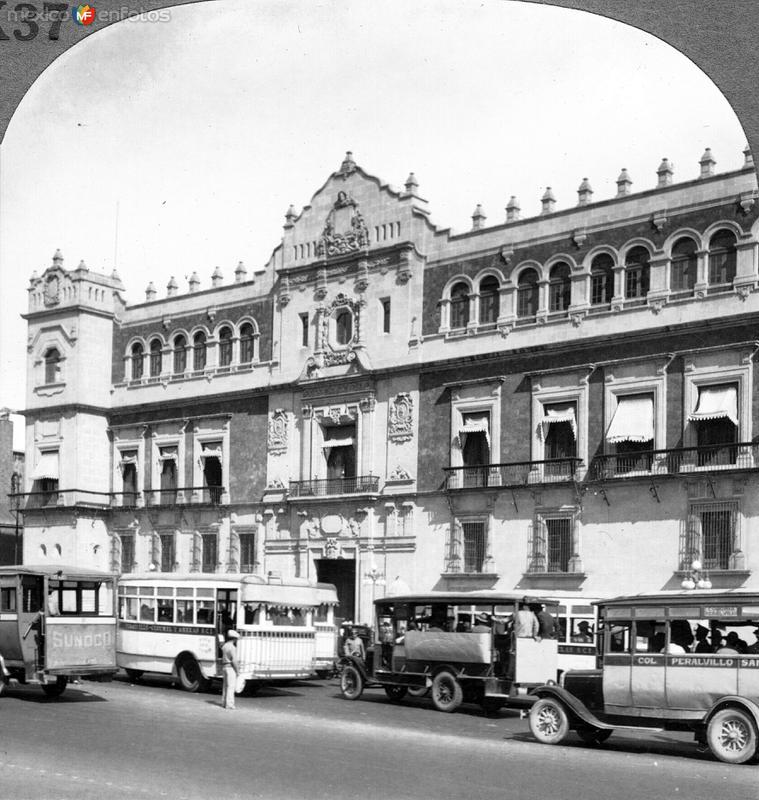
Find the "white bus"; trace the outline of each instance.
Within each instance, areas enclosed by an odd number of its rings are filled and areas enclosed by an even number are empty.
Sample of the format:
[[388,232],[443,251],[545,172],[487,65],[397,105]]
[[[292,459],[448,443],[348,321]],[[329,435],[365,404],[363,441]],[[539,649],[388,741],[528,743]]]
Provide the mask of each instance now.
[[596,668],[597,652],[597,608],[594,604],[599,598],[588,598],[577,596],[558,596],[559,604],[555,613],[557,624],[556,637],[558,641],[558,665],[560,673],[572,669],[592,669]]
[[338,656],[337,650],[338,634],[338,629],[335,623],[334,612],[337,603],[336,590],[332,584],[318,583],[315,588],[317,606],[314,613],[315,635],[315,659],[314,668],[318,677],[326,677],[334,672]]
[[[189,575],[148,573],[123,576],[119,582],[119,616],[117,646],[117,664],[136,680],[146,671],[175,675],[183,689],[193,692],[206,689],[212,679],[222,677],[220,652],[227,630],[234,627],[240,634],[237,646],[241,677],[246,679],[248,691],[254,691],[261,683],[313,677],[317,670],[317,609],[325,605],[333,611],[337,598],[335,587],[324,584],[317,585],[303,579],[266,578],[249,574],[193,574]],[[336,649],[336,632],[333,627],[332,649]]]

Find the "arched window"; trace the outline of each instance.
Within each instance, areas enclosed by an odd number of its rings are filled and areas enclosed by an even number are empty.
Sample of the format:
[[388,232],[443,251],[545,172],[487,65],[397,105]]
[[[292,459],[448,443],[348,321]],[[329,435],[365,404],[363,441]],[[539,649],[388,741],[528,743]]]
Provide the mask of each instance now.
[[469,294],[467,285],[461,282],[454,285],[451,290],[450,297],[450,328],[454,329],[467,327],[469,320]]
[[160,339],[153,339],[150,344],[150,376],[155,377],[160,376],[162,369],[162,345]]
[[571,270],[568,264],[564,262],[556,263],[551,269],[549,280],[549,311],[554,312],[560,312],[568,310],[571,300]]
[[670,290],[674,292],[689,291],[693,289],[696,283],[697,263],[697,244],[692,238],[680,238],[673,246],[672,251],[670,278]]
[[350,343],[353,337],[353,318],[351,313],[348,309],[343,309],[336,314],[335,321],[335,332],[336,340],[339,345],[346,345]]
[[60,363],[61,359],[60,354],[57,348],[51,347],[46,351],[44,356],[45,372],[45,383],[48,384],[56,383],[59,379],[60,373]]
[[628,253],[625,262],[625,299],[638,299],[645,298],[649,290],[650,282],[650,255],[646,247],[638,246],[631,249]]
[[225,367],[230,365],[232,361],[232,332],[231,328],[224,326],[219,332],[219,366]]
[[538,273],[533,269],[527,269],[520,274],[518,282],[517,297],[517,316],[520,318],[526,318],[535,317],[538,307]]
[[736,235],[732,232],[724,229],[715,233],[711,238],[709,245],[709,285],[731,284],[736,275]]
[[493,276],[489,276],[480,281],[479,294],[479,324],[491,324],[497,321],[499,314],[499,281]]
[[254,357],[254,329],[252,323],[244,323],[240,329],[240,363],[249,363],[253,361]]
[[193,338],[193,367],[194,371],[201,371],[205,369],[206,364],[207,346],[205,333],[201,331],[195,334]]
[[132,345],[131,352],[131,380],[138,380],[143,377],[144,367],[144,351],[142,343],[137,342]]
[[613,270],[614,262],[612,258],[609,254],[599,254],[593,260],[591,264],[591,305],[610,305],[614,292],[614,277]]
[[181,334],[175,337],[174,342],[173,370],[174,374],[180,375],[185,373],[186,367],[186,337]]

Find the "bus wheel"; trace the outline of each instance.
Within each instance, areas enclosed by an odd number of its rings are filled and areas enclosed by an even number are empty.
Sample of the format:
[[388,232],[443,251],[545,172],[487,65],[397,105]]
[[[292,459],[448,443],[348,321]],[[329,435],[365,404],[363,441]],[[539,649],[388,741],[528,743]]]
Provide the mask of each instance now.
[[610,729],[600,729],[590,725],[581,725],[576,728],[576,733],[583,742],[588,745],[599,745],[609,738],[613,731]]
[[754,724],[750,717],[742,710],[735,708],[726,708],[716,713],[709,722],[706,730],[708,744],[713,754],[721,761],[736,764],[745,762],[753,757],[757,749],[757,732]]
[[192,692],[204,691],[208,688],[209,682],[203,675],[197,662],[194,658],[187,656],[180,661],[177,666],[177,672],[180,684],[185,691]]
[[430,688],[426,686],[408,686],[408,694],[413,697],[425,697],[430,692]]
[[534,736],[539,742],[547,744],[558,744],[567,736],[569,729],[569,721],[564,706],[559,702],[551,698],[545,697],[536,701],[532,707],[529,716],[530,729]]
[[340,686],[341,692],[344,698],[350,700],[357,700],[362,695],[364,687],[364,681],[363,677],[357,668],[353,664],[348,664],[343,668],[340,679]]
[[386,694],[389,699],[395,701],[401,700],[407,693],[407,687],[403,686],[386,685],[384,688]]
[[452,673],[445,670],[438,673],[433,679],[431,688],[432,700],[436,709],[443,712],[451,712],[456,710],[461,704],[463,700],[463,691],[461,686]]
[[55,683],[45,684],[42,685],[42,689],[46,696],[51,697],[59,697],[65,691],[68,681],[68,676],[58,676]]
[[142,670],[132,669],[127,668],[125,671],[127,676],[131,681],[135,682],[139,681],[144,674]]

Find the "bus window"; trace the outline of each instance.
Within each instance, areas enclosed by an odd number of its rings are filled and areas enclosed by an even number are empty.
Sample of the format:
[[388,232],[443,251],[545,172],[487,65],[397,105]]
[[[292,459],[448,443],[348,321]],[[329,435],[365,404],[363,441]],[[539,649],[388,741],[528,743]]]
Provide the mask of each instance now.
[[[77,603],[77,585],[75,582],[65,581],[59,591],[59,609],[61,614],[76,614],[78,610]],[[47,605],[51,606],[50,598]]]
[[188,599],[176,599],[176,623],[191,624],[194,622],[193,615],[193,601]]
[[214,602],[211,600],[199,600],[197,603],[197,624],[204,625],[214,625]]
[[635,652],[641,653],[659,653],[664,652],[665,646],[665,625],[662,621],[637,619],[636,621]]
[[16,612],[16,592],[14,587],[5,587],[0,590],[0,611],[5,612]]
[[23,613],[35,613],[41,610],[40,607],[41,601],[39,585],[30,586],[26,584],[23,589]]
[[571,621],[571,642],[576,643],[592,643],[594,640],[594,629],[593,624],[589,620],[573,618]]
[[97,614],[100,616],[112,616],[114,607],[113,594],[114,587],[112,582],[104,582],[97,585]]
[[319,622],[324,623],[328,621],[328,607],[326,604],[322,604],[317,607],[315,614],[315,622]]
[[608,643],[609,641],[608,650],[610,652],[626,653],[630,652],[632,622],[628,621],[619,622],[615,621],[607,623]]
[[137,620],[138,599],[135,597],[127,597],[121,598],[120,611],[120,618],[127,620]]
[[157,617],[159,622],[173,622],[173,600],[168,598],[163,598],[159,597],[157,603]]
[[140,621],[155,621],[155,599],[153,598],[142,597],[140,600]]
[[93,584],[82,584],[81,589],[81,605],[80,610],[82,614],[88,614],[92,615],[97,613],[97,595],[96,586]]

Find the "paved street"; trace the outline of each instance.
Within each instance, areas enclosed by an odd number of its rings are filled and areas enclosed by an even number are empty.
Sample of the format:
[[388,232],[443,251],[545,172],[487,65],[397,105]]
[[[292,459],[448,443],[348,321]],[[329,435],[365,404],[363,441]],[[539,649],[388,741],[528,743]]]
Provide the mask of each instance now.
[[647,736],[616,734],[600,749],[591,749],[572,739],[565,747],[539,746],[530,737],[526,721],[507,710],[488,718],[475,706],[449,715],[435,711],[427,699],[390,703],[380,691],[370,690],[357,702],[344,701],[332,682],[301,683],[262,691],[257,697],[239,697],[235,712],[220,708],[220,692],[192,695],[174,689],[168,680],[150,677],[138,686],[119,678],[111,683],[86,682],[71,686],[57,702],[45,699],[38,687],[13,687],[0,698],[2,741],[0,745],[0,797],[20,800],[154,798],[332,798],[446,798],[553,799],[667,798],[756,800],[757,766],[729,767],[697,752],[689,737],[657,734]]

